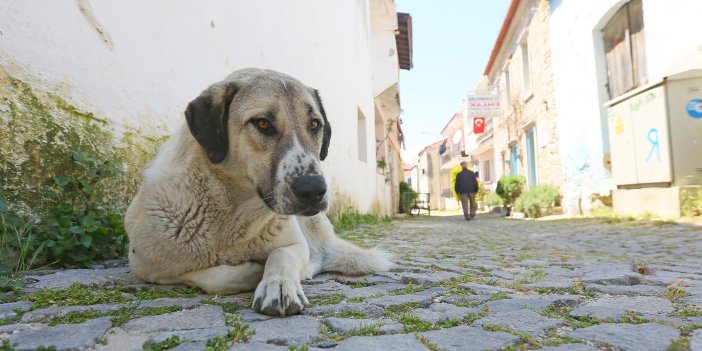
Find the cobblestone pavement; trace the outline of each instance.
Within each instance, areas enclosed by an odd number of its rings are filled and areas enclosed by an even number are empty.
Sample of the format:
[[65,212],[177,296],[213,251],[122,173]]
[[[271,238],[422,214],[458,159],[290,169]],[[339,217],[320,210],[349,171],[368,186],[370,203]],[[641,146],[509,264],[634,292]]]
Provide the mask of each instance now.
[[476,221],[466,222],[458,215],[407,218],[345,234],[347,239],[369,246],[378,246],[395,253],[399,266],[391,271],[359,278],[325,274],[304,282],[304,290],[311,303],[300,315],[284,318],[273,318],[250,311],[251,293],[223,297],[207,296],[194,288],[140,284],[133,279],[126,267],[61,271],[29,278],[25,296],[15,302],[0,304],[0,350],[31,350],[52,345],[58,350],[160,350],[170,346],[174,350],[305,350],[455,350],[520,349],[567,350],[702,350],[702,227],[661,222],[591,219],[540,221],[506,219],[493,214],[480,214]]

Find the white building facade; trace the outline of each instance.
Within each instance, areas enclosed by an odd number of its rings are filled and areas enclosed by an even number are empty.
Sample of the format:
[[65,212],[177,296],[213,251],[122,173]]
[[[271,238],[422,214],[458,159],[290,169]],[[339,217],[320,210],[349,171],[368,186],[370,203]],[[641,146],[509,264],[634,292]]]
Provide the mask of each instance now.
[[[608,127],[607,102],[633,90],[661,80],[670,75],[680,73],[681,67],[702,68],[702,28],[699,24],[699,15],[702,11],[702,2],[694,0],[681,0],[673,2],[653,0],[598,0],[594,1],[550,0],[550,33],[555,99],[560,152],[565,180],[563,206],[569,213],[588,212],[599,193],[606,194],[617,188],[612,179],[610,133],[614,132]],[[698,126],[699,138],[702,142],[702,127]],[[702,167],[702,155],[698,164]]]
[[[376,124],[386,125],[399,116],[398,52],[395,40],[398,23],[394,0],[336,1],[314,0],[301,3],[281,0],[251,1],[119,1],[60,0],[56,1],[5,1],[0,4],[1,41],[0,66],[3,76],[25,83],[34,90],[54,94],[81,111],[86,111],[104,121],[117,136],[130,132],[146,139],[167,135],[184,123],[183,112],[188,103],[209,85],[238,69],[251,66],[276,70],[290,75],[319,90],[333,131],[328,157],[323,164],[328,183],[342,205],[362,212],[395,213],[397,208],[392,191],[400,179],[401,163],[396,161],[390,176],[378,172],[377,158],[378,140],[385,137],[376,135]],[[22,159],[23,150],[16,150],[16,159]]]

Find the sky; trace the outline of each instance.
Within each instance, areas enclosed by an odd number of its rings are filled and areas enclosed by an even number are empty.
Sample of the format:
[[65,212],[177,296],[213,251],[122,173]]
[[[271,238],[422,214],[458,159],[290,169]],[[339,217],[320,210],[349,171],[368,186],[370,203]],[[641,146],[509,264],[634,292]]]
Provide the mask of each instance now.
[[409,13],[412,17],[413,63],[414,67],[410,70],[400,70],[400,95],[402,111],[401,117],[407,151],[403,151],[403,160],[407,163],[412,163],[417,154],[426,146],[438,140],[440,132],[455,112],[460,111],[462,101],[478,82],[485,68],[509,5],[510,0],[396,0],[397,11]]

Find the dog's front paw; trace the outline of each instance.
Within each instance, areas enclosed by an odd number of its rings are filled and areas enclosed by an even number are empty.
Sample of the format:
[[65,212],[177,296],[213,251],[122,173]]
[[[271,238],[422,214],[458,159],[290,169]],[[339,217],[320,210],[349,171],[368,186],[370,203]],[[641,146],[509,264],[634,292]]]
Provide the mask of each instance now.
[[292,315],[298,313],[304,308],[304,304],[310,303],[305,296],[299,280],[278,278],[274,279],[268,279],[264,278],[259,284],[254,293],[254,300],[252,308],[257,312],[270,315],[281,316]]

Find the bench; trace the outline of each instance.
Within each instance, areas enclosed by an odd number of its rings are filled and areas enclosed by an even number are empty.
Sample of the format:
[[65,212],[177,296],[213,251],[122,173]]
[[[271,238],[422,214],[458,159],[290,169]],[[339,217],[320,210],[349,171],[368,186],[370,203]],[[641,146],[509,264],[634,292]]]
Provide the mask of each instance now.
[[423,210],[427,211],[429,217],[431,212],[430,205],[430,193],[414,193],[406,192],[401,194],[401,205],[403,210],[413,216],[418,216],[421,212]]

